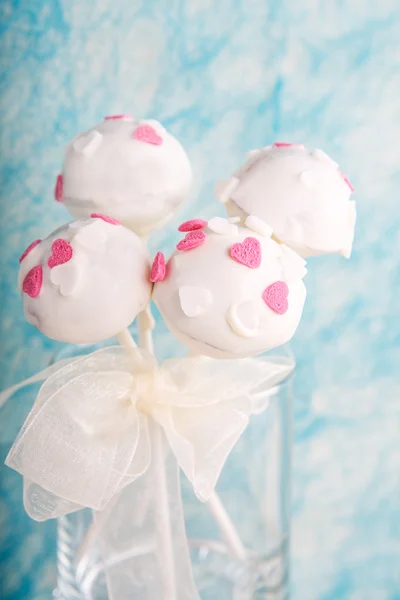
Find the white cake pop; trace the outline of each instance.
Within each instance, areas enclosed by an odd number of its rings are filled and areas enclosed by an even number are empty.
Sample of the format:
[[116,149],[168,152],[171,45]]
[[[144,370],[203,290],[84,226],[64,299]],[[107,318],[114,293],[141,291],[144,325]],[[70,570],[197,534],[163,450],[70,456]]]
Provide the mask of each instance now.
[[110,117],[106,117],[104,121],[92,129],[75,137],[66,148],[62,174],[58,176],[55,191],[55,200],[62,201],[74,218],[84,218],[95,212],[107,214],[118,219],[126,226],[140,235],[146,235],[163,225],[175,212],[188,195],[192,180],[192,172],[189,160],[182,146],[159,122],[153,120],[136,121],[129,115],[118,115]]
[[112,218],[102,215],[94,215],[90,219],[70,223],[58,229],[43,241],[37,240],[30,245],[20,258],[18,285],[22,295],[26,319],[48,337],[68,343],[90,343],[97,342],[118,334],[131,324],[134,318],[149,304],[152,286],[149,281],[150,261],[145,245],[137,235]]
[[206,224],[198,219],[185,223],[179,230],[188,232],[166,264],[162,254],[158,253],[153,263],[150,279],[155,282],[153,297],[168,327],[175,336],[194,353],[206,355],[216,358],[240,358],[258,354],[285,343],[293,336],[299,323],[306,295],[306,290],[302,279],[306,272],[304,260],[286,246],[278,244],[269,237],[270,233],[265,227],[262,235],[254,229],[262,229],[263,223],[256,219],[253,229],[242,227],[217,216]]
[[275,238],[291,247],[304,257],[321,254],[336,253],[349,257],[351,253],[356,216],[355,201],[348,201],[353,190],[349,181],[338,169],[338,165],[320,149],[310,152],[301,144],[276,143],[272,146],[250,152],[247,161],[229,180],[217,184],[216,193],[219,200],[226,203],[228,214],[240,216],[244,218],[249,215],[259,218],[272,227]]

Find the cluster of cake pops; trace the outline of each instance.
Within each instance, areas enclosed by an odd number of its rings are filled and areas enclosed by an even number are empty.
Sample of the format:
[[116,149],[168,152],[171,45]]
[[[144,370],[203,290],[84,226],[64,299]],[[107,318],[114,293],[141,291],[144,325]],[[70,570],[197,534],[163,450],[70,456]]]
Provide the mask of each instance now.
[[227,218],[215,217],[207,221],[196,217],[178,227],[183,236],[168,261],[160,251],[152,261],[146,246],[146,237],[170,219],[188,196],[192,181],[190,161],[180,143],[156,120],[136,121],[129,115],[110,116],[92,129],[76,136],[67,146],[62,171],[56,182],[55,197],[77,219],[61,227],[44,240],[36,240],[23,253],[20,260],[19,284],[27,320],[50,338],[71,343],[97,342],[119,334],[154,300],[171,332],[193,353],[219,358],[241,358],[259,354],[289,341],[299,324],[306,296],[303,280],[306,270],[304,256],[333,253],[350,256],[355,226],[355,203],[349,199],[353,189],[334,161],[320,150],[310,152],[303,145],[278,143],[250,153],[246,162],[228,179],[216,184],[216,196],[227,208]]

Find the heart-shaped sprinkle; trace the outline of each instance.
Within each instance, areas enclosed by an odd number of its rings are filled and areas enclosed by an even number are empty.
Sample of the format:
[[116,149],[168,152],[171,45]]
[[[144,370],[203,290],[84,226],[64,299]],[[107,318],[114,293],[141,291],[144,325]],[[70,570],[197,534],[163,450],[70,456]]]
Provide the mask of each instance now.
[[143,124],[138,127],[133,134],[133,138],[139,141],[157,146],[162,144],[163,140],[157,133],[154,128],[147,124]]
[[41,241],[42,240],[38,239],[34,241],[25,249],[25,250],[22,254],[19,259],[19,263],[21,263],[24,259],[37,245],[41,243]]
[[352,193],[356,190],[355,189],[347,177],[340,171],[339,170],[339,174],[350,189]]
[[121,225],[122,223],[118,220],[112,217],[102,214],[96,213],[90,214],[91,218],[96,218],[101,219],[106,222],[113,225]]
[[188,232],[184,239],[179,242],[176,247],[178,250],[185,251],[193,249],[203,244],[206,239],[206,235],[204,231],[199,230],[197,231]]
[[233,236],[238,234],[238,228],[234,223],[230,223],[228,219],[221,217],[213,217],[208,223],[208,228],[213,232],[220,235],[227,235],[225,236],[233,235]]
[[86,225],[78,229],[73,241],[91,252],[104,252],[105,248],[105,242],[107,241],[109,232],[107,224],[101,219],[93,219],[93,220],[84,222]]
[[117,120],[132,121],[133,119],[132,115],[130,114],[120,114],[118,115],[105,116],[104,119],[105,120]]
[[153,283],[164,280],[166,272],[165,258],[162,252],[157,252],[154,260],[152,266],[149,281]]
[[290,143],[286,142],[276,142],[272,145],[278,148],[287,148],[291,147],[298,148],[305,148],[303,144]]
[[193,219],[183,223],[178,227],[178,231],[183,232],[188,232],[201,229],[207,227],[207,222],[202,219]]
[[103,140],[102,134],[95,130],[82,135],[77,138],[73,144],[74,151],[85,156],[89,156],[94,153],[101,144]]
[[217,183],[214,190],[215,195],[218,201],[224,204],[227,203],[231,196],[236,190],[240,182],[237,177],[232,177],[228,180],[222,180]]
[[241,243],[236,243],[231,246],[230,250],[230,254],[233,259],[237,262],[246,266],[250,268],[256,268],[260,267],[261,263],[261,246],[259,240],[253,237],[248,237]]
[[75,293],[82,279],[82,273],[76,262],[73,261],[69,263],[59,265],[53,268],[50,273],[50,279],[53,284],[59,288],[61,295],[65,296],[69,296]]
[[71,245],[66,240],[59,238],[53,242],[51,249],[52,253],[48,261],[48,266],[50,269],[54,267],[65,263],[71,260],[73,254],[73,250]]
[[41,265],[37,265],[30,270],[24,278],[22,288],[23,292],[30,296],[32,298],[36,298],[39,294],[41,290],[43,279],[43,270]]
[[248,215],[245,221],[245,225],[250,229],[264,237],[270,238],[273,232],[273,230],[269,225],[259,218],[253,215]]
[[316,149],[309,154],[321,162],[327,164],[325,165],[330,166],[336,168],[338,167],[338,163],[333,160],[330,156],[320,149]]
[[278,314],[282,315],[285,314],[288,309],[288,299],[289,289],[286,283],[282,281],[276,281],[265,289],[262,295],[262,298],[269,308]]
[[54,196],[56,201],[59,202],[63,202],[63,177],[60,173],[57,177],[54,192]]
[[198,316],[205,313],[208,307],[212,302],[212,296],[210,290],[196,286],[183,286],[179,288],[179,295],[181,307],[185,315],[190,318]]

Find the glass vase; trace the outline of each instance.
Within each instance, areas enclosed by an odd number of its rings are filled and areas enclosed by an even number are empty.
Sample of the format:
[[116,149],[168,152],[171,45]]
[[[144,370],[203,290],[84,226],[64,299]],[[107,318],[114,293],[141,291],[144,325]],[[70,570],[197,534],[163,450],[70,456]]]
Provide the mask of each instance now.
[[[290,493],[292,429],[292,375],[279,385],[260,394],[260,410],[250,418],[250,423],[233,449],[224,467],[216,488],[217,495],[207,504],[203,504],[195,497],[187,480],[182,476],[181,483],[186,529],[194,574],[201,600],[289,600]],[[59,600],[108,600],[104,570],[95,539],[87,544],[88,532],[92,519],[91,510],[85,509],[58,519],[58,584],[53,596]],[[239,558],[226,541],[226,531],[233,529],[245,549],[245,554]],[[96,348],[88,346],[66,346],[55,360],[75,355],[86,354]],[[292,357],[286,347],[269,352],[266,356]],[[132,560],[132,556],[125,556],[120,560]]]

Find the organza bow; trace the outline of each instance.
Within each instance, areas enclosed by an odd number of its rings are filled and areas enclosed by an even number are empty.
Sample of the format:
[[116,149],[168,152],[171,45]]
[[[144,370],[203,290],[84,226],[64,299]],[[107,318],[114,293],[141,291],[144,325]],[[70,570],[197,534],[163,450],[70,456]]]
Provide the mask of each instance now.
[[[218,361],[204,357],[191,357],[167,360],[159,367],[154,357],[144,350],[118,346],[103,349],[65,365],[50,376],[41,387],[35,403],[9,453],[5,463],[24,476],[24,501],[27,512],[38,521],[67,514],[84,507],[93,508],[111,596],[119,600],[126,597],[192,600],[198,597],[192,578],[180,494],[178,466],[184,471],[199,499],[204,502],[212,492],[228,455],[248,423],[250,415],[266,407],[267,390],[275,386],[289,374],[294,365],[291,360],[260,358]],[[153,576],[168,567],[160,563],[165,544],[161,529],[166,510],[171,524],[170,557],[175,576],[169,591],[165,592],[165,578]],[[167,487],[167,504],[160,514],[159,482],[160,459]],[[131,556],[121,563],[115,557],[129,549]]]

